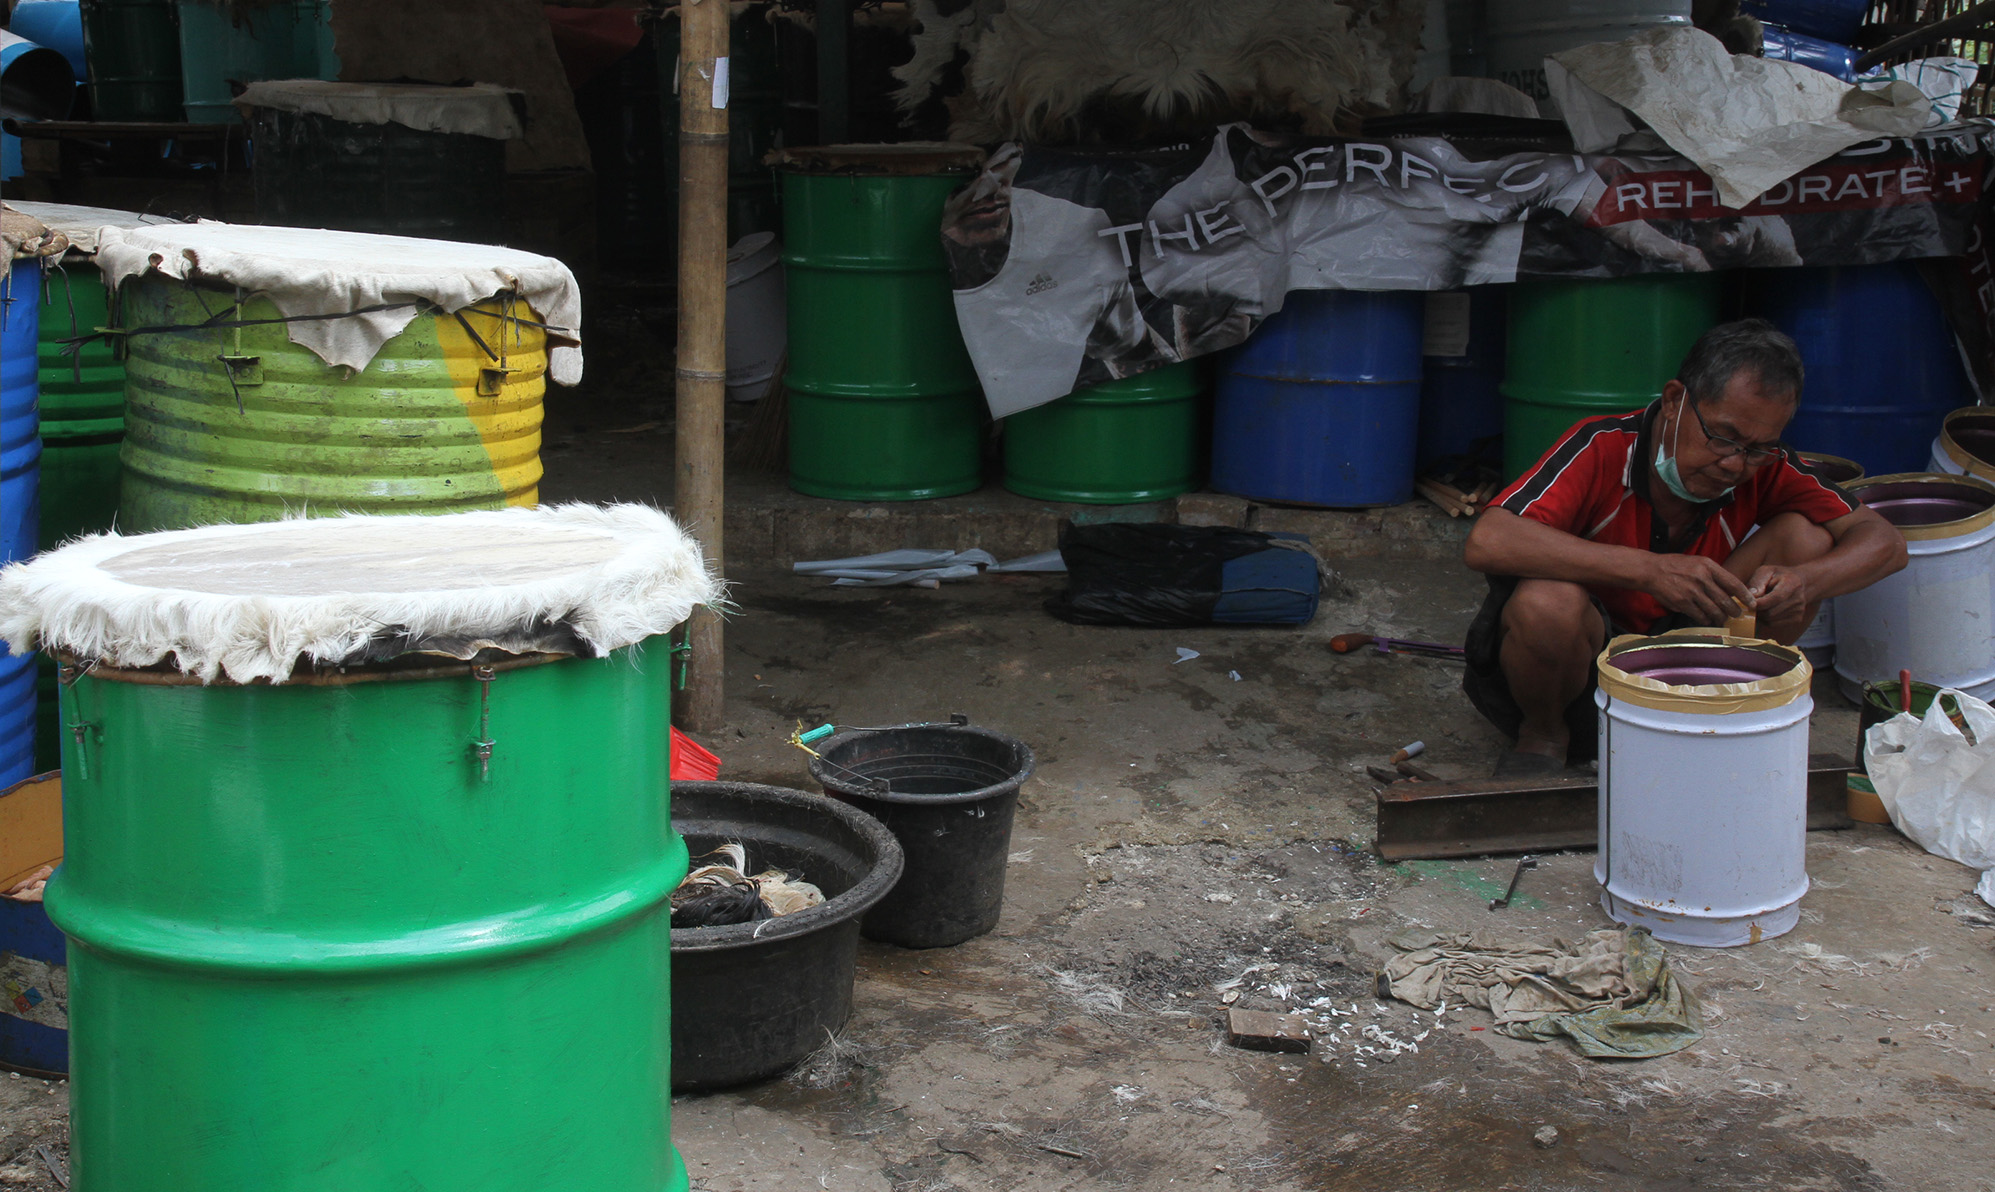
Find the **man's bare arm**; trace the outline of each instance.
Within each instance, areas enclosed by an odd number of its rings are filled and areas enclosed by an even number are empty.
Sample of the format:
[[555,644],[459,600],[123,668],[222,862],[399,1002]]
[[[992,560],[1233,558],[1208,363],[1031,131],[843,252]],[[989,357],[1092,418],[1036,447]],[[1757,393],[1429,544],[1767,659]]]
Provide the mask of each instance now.
[[1490,508],[1478,517],[1463,551],[1466,566],[1486,574],[1569,581],[1583,584],[1639,590],[1652,595],[1668,609],[1699,618],[1703,624],[1721,625],[1736,611],[1733,598],[1751,603],[1745,583],[1714,560],[1698,555],[1654,553],[1640,549],[1593,542],[1500,508]]

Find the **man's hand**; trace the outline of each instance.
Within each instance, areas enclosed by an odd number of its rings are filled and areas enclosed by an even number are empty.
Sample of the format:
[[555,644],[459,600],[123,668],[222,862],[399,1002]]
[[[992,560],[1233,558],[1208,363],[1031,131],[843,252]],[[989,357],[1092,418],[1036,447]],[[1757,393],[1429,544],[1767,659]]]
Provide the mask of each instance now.
[[1751,597],[1750,605],[1766,621],[1783,621],[1800,615],[1813,597],[1809,585],[1799,572],[1789,567],[1769,564],[1761,566],[1754,571],[1747,586]]
[[[1747,585],[1716,561],[1705,556],[1680,554],[1652,554],[1652,572],[1644,589],[1670,610],[1694,617],[1703,625],[1721,626],[1737,612],[1735,598],[1749,609],[1755,608],[1754,598]],[[1763,567],[1762,572],[1781,569]]]

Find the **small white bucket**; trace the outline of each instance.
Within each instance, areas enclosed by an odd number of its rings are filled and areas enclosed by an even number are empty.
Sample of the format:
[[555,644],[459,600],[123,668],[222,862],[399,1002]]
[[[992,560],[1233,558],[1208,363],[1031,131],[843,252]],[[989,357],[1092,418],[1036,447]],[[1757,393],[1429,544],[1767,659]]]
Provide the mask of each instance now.
[[1995,486],[1973,475],[1901,474],[1866,478],[1848,486],[1849,495],[1883,514],[1906,538],[1908,566],[1866,588],[1837,597],[1835,669],[1840,690],[1855,703],[1861,703],[1863,682],[1895,679],[1901,669],[1909,669],[1917,680],[1962,690],[1984,700],[1995,698]]
[[727,266],[726,347],[726,390],[731,401],[753,401],[766,395],[774,378],[787,342],[784,276],[780,260],[780,249],[773,232],[757,232],[744,237],[729,249]]
[[1810,666],[1796,649],[1699,629],[1654,637],[1623,637],[1611,642],[1600,658],[1599,848],[1595,868],[1606,913],[1618,922],[1647,927],[1659,939],[1709,948],[1755,943],[1792,930],[1809,883],[1805,870]]

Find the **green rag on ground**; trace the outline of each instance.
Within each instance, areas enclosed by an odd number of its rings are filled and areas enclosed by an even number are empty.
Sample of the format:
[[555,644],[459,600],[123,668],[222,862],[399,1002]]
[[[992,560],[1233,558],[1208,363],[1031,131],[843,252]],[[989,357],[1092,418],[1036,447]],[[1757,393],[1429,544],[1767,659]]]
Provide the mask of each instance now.
[[1381,985],[1394,997],[1423,1009],[1434,1009],[1443,999],[1463,1001],[1492,1011],[1498,1032],[1525,1040],[1547,1041],[1564,1035],[1585,1055],[1594,1058],[1651,1058],[1679,1051],[1702,1038],[1701,1013],[1696,997],[1673,977],[1664,950],[1644,928],[1596,930],[1576,945],[1555,938],[1550,945],[1499,939],[1483,931],[1447,935],[1430,931],[1401,932],[1387,941],[1403,953],[1389,961],[1380,972]]

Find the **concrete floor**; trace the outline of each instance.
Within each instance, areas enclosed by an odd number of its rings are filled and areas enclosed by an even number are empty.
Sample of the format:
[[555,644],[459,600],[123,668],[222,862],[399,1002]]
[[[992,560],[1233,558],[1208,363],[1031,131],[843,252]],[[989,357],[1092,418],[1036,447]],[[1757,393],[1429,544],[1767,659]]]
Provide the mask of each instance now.
[[[1388,936],[1405,927],[1503,928],[1526,940],[1570,939],[1604,925],[1588,853],[1549,857],[1505,913],[1486,909],[1511,860],[1382,864],[1370,855],[1373,786],[1362,769],[1417,736],[1444,778],[1482,772],[1501,744],[1458,695],[1453,664],[1403,657],[1333,655],[1327,638],[1354,628],[1457,640],[1479,595],[1478,584],[1451,563],[1353,560],[1314,624],[1299,630],[1137,630],[1070,627],[1039,609],[1057,579],[991,577],[934,591],[838,591],[764,567],[734,573],[739,611],[728,636],[731,728],[711,744],[727,761],[723,777],[809,787],[803,756],[782,741],[797,723],[887,724],[959,712],[1028,740],[1040,757],[1015,829],[1003,922],[991,937],[922,953],[862,944],[857,1014],[838,1044],[787,1077],[736,1092],[677,1099],[674,1125],[697,1186],[712,1192],[803,1187],[904,1192],[1064,1189],[1578,1188],[1995,1189],[1994,933],[1948,913],[1976,876],[1876,827],[1812,835],[1802,923],[1790,936],[1731,951],[1670,947],[1673,965],[1705,1003],[1707,1039],[1675,1057],[1611,1063],[1495,1035],[1481,1010],[1432,1015],[1368,996]],[[1360,1064],[1348,1042],[1304,1057],[1245,1052],[1224,1045],[1217,985],[1263,963],[1246,988],[1291,984],[1290,1004],[1328,995],[1401,1040],[1428,1031],[1418,1052]],[[1820,683],[1814,748],[1848,752],[1855,714]],[[1560,1138],[1545,1148],[1532,1135],[1549,1124]],[[1202,656],[1177,665],[1178,645]]]
[[[737,557],[729,571],[738,608],[727,633],[729,727],[704,742],[725,760],[724,778],[810,788],[804,756],[785,742],[798,723],[889,724],[961,713],[1027,740],[1039,757],[1014,829],[1003,919],[996,933],[954,948],[919,952],[862,943],[855,1015],[840,1038],[789,1075],[747,1089],[674,1100],[674,1128],[697,1189],[874,1192],[1124,1189],[1846,1189],[1995,1190],[1995,932],[1950,913],[1975,876],[1875,827],[1811,835],[1802,925],[1788,937],[1729,951],[1670,947],[1673,965],[1705,1003],[1705,1041],[1663,1060],[1608,1063],[1495,1035],[1479,1010],[1430,1015],[1371,998],[1372,974],[1397,929],[1501,927],[1526,940],[1570,939],[1603,925],[1588,853],[1548,857],[1507,912],[1486,909],[1511,860],[1384,865],[1371,856],[1373,786],[1363,768],[1417,737],[1444,778],[1485,773],[1502,744],[1459,697],[1456,665],[1422,658],[1331,654],[1327,639],[1351,629],[1457,641],[1480,597],[1480,583],[1449,560],[1461,527],[1413,510],[1393,524],[1424,541],[1345,560],[1314,624],[1300,629],[1145,630],[1071,627],[1041,611],[1058,578],[996,575],[935,590],[837,590],[787,574],[785,557]],[[1328,998],[1419,1051],[1362,1063],[1347,1041],[1302,1057],[1243,1052],[1224,1044],[1218,986],[1249,969],[1247,997]],[[549,496],[668,498],[669,444],[594,429],[550,457]],[[65,1139],[64,1086],[0,1078],[0,1185],[55,1189],[27,1145]],[[1855,713],[1819,683],[1813,748],[1848,753]]]

